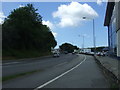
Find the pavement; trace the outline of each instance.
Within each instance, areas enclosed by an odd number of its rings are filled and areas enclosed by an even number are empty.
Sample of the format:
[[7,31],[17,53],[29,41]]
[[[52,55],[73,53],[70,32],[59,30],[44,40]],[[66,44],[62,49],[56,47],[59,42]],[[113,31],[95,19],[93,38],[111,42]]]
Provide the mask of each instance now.
[[[42,68],[43,68],[43,67],[38,67],[44,65],[45,66],[44,68],[44,70],[40,71],[42,72],[39,72],[32,74],[16,78],[16,79],[9,80],[2,83],[3,84],[3,88],[32,88],[38,90],[36,89],[43,88],[109,88],[109,83],[105,77],[101,70],[96,63],[94,58],[93,56],[83,55],[75,55],[70,54],[66,55],[60,56],[60,58],[54,58],[50,59],[50,58],[47,59],[42,61],[42,63],[37,62],[34,64],[35,63],[31,64],[28,63],[29,66],[30,64],[32,69],[33,68],[37,65],[37,67]],[[16,65],[12,65],[9,67],[14,66],[13,69],[16,67],[17,69]],[[47,67],[46,65],[50,66],[47,68],[45,68],[46,67]],[[19,66],[23,65],[21,64],[17,65]],[[10,68],[6,68],[6,70],[8,69]],[[36,63],[40,64],[38,65]],[[28,67],[29,68],[31,67],[30,66]],[[39,61],[41,62],[41,60]],[[27,68],[27,66],[25,67]],[[11,69],[12,71],[12,68]]]
[[120,75],[119,71],[120,67],[119,68],[120,63],[120,59],[119,61],[118,59],[107,56],[95,56],[96,59],[100,62],[102,66],[108,70],[110,72],[115,75],[115,76],[119,81],[120,79],[119,75]]

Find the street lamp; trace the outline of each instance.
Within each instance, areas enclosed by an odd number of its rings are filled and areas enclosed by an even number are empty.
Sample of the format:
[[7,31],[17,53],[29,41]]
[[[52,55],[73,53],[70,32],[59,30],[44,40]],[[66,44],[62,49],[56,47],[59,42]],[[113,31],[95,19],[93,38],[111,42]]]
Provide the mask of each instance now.
[[82,35],[78,35],[78,36],[83,38],[83,44],[82,48],[84,49],[84,37],[86,36]]
[[85,35],[78,35],[78,36],[83,38],[83,46],[82,47],[84,53],[84,39]]
[[[96,53],[96,49],[95,36],[95,30],[94,19],[93,20],[93,40],[94,52],[94,56]],[[83,17],[83,19],[87,19],[87,17]],[[88,17],[88,19],[89,19],[89,18]]]

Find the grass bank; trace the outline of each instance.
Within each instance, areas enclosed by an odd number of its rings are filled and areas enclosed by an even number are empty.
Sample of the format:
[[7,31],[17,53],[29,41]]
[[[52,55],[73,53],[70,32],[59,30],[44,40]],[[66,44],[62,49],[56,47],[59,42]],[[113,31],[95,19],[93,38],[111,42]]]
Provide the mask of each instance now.
[[8,50],[10,51],[3,50],[2,53],[2,60],[7,60],[18,59],[29,58],[33,58],[45,56],[51,55],[51,52],[49,51],[44,52],[44,51],[30,50],[19,50],[21,51],[13,50]]
[[4,77],[2,77],[2,82],[9,80],[10,80],[23,76],[32,74],[38,72],[43,71],[41,70],[36,70],[28,72],[17,74]]

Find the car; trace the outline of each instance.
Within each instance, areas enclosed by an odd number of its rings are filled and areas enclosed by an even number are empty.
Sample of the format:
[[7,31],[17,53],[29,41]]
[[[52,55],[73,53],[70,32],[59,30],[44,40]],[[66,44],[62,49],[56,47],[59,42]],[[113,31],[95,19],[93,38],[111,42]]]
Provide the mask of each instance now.
[[106,55],[104,56],[109,56],[109,52],[108,51],[104,53]]
[[64,51],[64,54],[68,54],[68,51]]
[[53,57],[59,57],[60,56],[59,53],[53,53]]
[[72,52],[72,54],[75,54],[75,52]]
[[98,56],[105,56],[105,53],[103,52],[99,52],[95,54]]

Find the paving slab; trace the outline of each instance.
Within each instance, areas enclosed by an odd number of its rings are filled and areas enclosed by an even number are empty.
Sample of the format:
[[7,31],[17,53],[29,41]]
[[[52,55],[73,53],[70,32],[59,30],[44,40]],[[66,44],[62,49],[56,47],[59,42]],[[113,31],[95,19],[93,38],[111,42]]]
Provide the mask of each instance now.
[[96,59],[100,61],[101,65],[103,66],[108,70],[114,74],[118,80],[120,80],[119,75],[120,75],[119,71],[120,67],[119,69],[120,60],[113,58],[112,58],[108,56],[95,56]]

